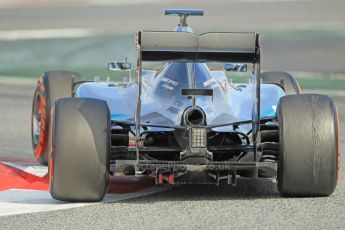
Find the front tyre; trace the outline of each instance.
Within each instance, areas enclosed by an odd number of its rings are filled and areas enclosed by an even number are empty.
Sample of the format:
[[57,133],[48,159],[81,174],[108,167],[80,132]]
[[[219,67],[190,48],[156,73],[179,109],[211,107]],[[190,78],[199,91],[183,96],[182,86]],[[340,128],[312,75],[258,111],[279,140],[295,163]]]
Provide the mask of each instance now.
[[277,178],[278,182],[278,189],[281,195],[286,196],[329,196],[334,190],[336,186],[339,173],[340,152],[339,147],[339,136],[337,112],[334,102],[329,96],[314,94],[306,94],[302,95],[289,95],[281,98],[277,109],[277,114],[279,123],[280,143],[278,170]]
[[299,94],[301,93],[301,90],[299,84],[295,78],[290,74],[286,72],[272,71],[268,71],[270,72],[264,72],[260,74],[260,78],[261,78],[263,83],[268,83],[275,84],[281,87],[284,91],[286,95]]

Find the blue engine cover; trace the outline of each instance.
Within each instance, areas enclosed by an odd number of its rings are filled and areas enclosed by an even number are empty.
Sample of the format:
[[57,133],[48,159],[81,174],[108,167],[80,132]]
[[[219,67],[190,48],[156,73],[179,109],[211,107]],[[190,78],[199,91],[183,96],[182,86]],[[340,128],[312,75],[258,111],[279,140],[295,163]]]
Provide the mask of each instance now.
[[[177,125],[181,123],[182,114],[186,108],[192,105],[192,100],[186,96],[181,96],[181,88],[193,88],[191,73],[196,73],[197,78],[193,87],[200,88],[212,88],[214,93],[213,97],[197,96],[196,101],[196,105],[204,110],[208,124],[219,124],[237,121],[252,119],[252,110],[255,99],[253,95],[253,84],[235,84],[229,83],[223,71],[210,71],[206,64],[180,63],[167,63],[160,72],[150,71],[144,71],[143,74],[142,106],[141,107],[142,123],[149,122],[150,124],[173,125]],[[111,114],[113,120],[133,121],[135,112],[138,88],[136,83],[127,84],[100,82],[88,82],[82,84],[77,88],[76,97],[96,98],[107,101]],[[261,106],[260,117],[275,116],[276,112],[276,107],[280,97],[284,96],[284,91],[278,86],[274,84],[261,84]]]

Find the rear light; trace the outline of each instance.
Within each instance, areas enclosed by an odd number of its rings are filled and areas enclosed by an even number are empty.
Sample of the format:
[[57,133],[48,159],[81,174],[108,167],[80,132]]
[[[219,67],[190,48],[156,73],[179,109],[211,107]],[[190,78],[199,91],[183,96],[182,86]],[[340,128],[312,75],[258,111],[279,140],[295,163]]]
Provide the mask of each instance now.
[[205,128],[192,128],[191,131],[191,147],[194,148],[205,148],[207,145],[207,133]]

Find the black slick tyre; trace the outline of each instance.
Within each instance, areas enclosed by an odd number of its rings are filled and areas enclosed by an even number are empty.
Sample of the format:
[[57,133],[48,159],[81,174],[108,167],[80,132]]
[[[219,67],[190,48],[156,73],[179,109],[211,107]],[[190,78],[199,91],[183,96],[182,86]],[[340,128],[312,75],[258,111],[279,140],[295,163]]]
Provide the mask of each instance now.
[[48,137],[50,126],[50,110],[55,101],[61,98],[67,97],[71,97],[73,93],[72,88],[74,83],[82,79],[81,75],[77,73],[65,71],[49,71],[51,72],[46,72],[38,79],[36,88],[34,93],[32,109],[31,130],[32,144],[34,156],[39,163],[47,165],[48,161],[48,153],[49,149],[48,144]]
[[289,95],[281,98],[277,108],[277,113],[279,124],[279,134],[280,144],[278,170],[277,178],[278,182],[278,189],[281,195],[286,196],[304,196],[308,197],[319,196],[329,196],[335,189],[339,175],[339,165],[340,159],[338,121],[336,108],[334,102],[329,96],[316,94],[302,94],[300,95]]
[[107,105],[105,101],[96,99],[65,98],[57,101],[53,110],[52,126],[52,149],[51,158],[49,163],[50,191],[53,198],[58,200],[74,202],[92,202],[102,200],[107,190],[109,177],[109,158],[110,136],[110,113]]
[[300,87],[298,83],[291,74],[290,74],[286,72],[278,72],[271,71],[273,72],[264,72],[260,74],[263,83],[270,83],[278,85],[284,90],[286,95],[296,94],[300,94],[301,92]]

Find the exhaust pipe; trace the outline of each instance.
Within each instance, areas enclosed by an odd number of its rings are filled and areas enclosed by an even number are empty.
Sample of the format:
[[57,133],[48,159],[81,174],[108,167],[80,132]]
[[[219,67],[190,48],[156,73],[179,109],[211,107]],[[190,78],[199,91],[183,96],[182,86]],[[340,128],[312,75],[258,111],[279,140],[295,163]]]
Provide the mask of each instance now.
[[192,126],[198,126],[205,125],[206,121],[205,115],[202,109],[201,109],[197,107],[189,107],[184,113],[184,118],[185,124]]

